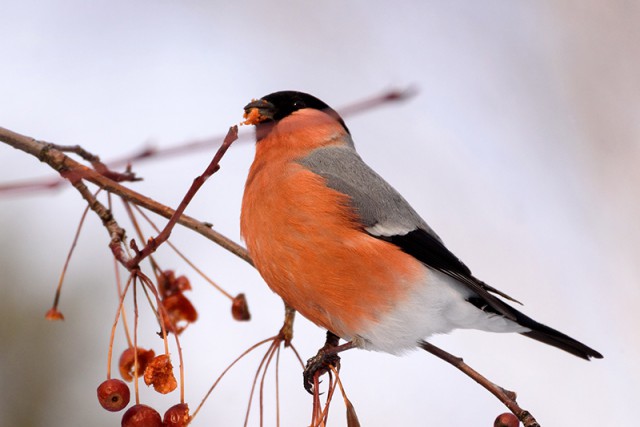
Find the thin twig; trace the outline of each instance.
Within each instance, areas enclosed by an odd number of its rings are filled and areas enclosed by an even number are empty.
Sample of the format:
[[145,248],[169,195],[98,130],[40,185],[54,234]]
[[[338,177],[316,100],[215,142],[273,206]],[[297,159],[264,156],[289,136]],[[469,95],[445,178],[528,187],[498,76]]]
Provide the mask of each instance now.
[[428,342],[424,341],[420,343],[420,347],[455,367],[467,375],[495,396],[510,410],[518,417],[525,427],[541,427],[530,413],[519,406],[516,401],[516,394],[497,385],[492,382],[465,363],[462,358],[453,355]]
[[[179,363],[180,402],[184,404],[185,388],[185,384],[184,375],[185,377],[183,355],[179,337],[178,328],[171,318],[169,314],[162,303],[159,293],[152,281],[146,276],[140,272],[136,273],[140,278],[145,290],[145,286],[151,291],[156,301],[157,310],[153,310],[161,327],[161,333],[165,348],[165,355],[169,357],[168,336],[166,325],[167,322],[174,331],[173,335],[178,353]],[[152,310],[154,305],[150,303]]]
[[[63,315],[59,312],[58,307],[61,295],[62,288],[68,267],[72,256],[76,246],[89,209],[88,205],[83,211],[78,225],[70,248],[67,254],[59,279],[57,287],[55,292],[54,301],[51,310],[47,314],[52,313],[59,313],[60,319],[64,319]],[[100,188],[96,193],[96,194],[101,191]]]
[[280,346],[280,342],[275,340],[270,347],[268,351],[268,357],[261,377],[259,393],[260,403],[259,407],[260,409],[260,426],[264,425],[263,424],[264,416],[264,387],[266,376],[274,355],[279,352]]
[[[32,155],[44,162],[72,182],[80,180],[86,180],[109,192],[166,218],[171,218],[174,214],[174,210],[126,187],[102,175],[96,171],[72,159],[48,144],[0,127],[0,140],[15,148]],[[182,214],[176,222],[202,235],[252,265],[252,261],[245,249],[225,236],[213,230],[208,223],[197,220],[186,215]],[[98,207],[101,212],[96,212],[102,220],[113,219],[107,209]],[[112,238],[118,227],[114,220],[113,230],[109,230]],[[119,258],[127,259],[123,252]],[[122,233],[121,239],[125,236]]]
[[280,347],[278,345],[276,355],[275,378],[275,389],[276,411],[276,426],[279,427],[280,425],[280,406],[279,383],[279,374],[280,352]]
[[403,89],[390,89],[376,96],[370,97],[341,108],[338,110],[343,118],[344,117],[361,112],[371,110],[386,104],[405,101],[411,98],[417,94],[418,90],[416,86],[409,86]]
[[213,384],[209,389],[194,412],[193,413],[190,418],[191,422],[195,417],[211,394],[219,383],[232,367],[243,358],[248,354],[262,345],[273,340],[277,339],[277,336],[273,336],[258,342],[250,347],[237,357],[232,363],[228,365],[218,377]]
[[343,399],[346,408],[347,420],[347,427],[360,427],[360,425],[354,406],[348,398],[345,390],[341,381],[338,370],[334,366],[330,365],[329,367],[334,374],[336,378],[337,385],[339,386]]
[[[220,135],[208,138],[178,143],[164,148],[150,147],[144,147],[131,154],[106,162],[109,167],[113,168],[128,165],[134,162],[137,164],[145,160],[168,158],[174,159],[178,156],[205,150],[220,143],[224,136]],[[378,94],[349,104],[337,109],[342,117],[358,114],[391,103],[404,101],[411,98],[418,92],[414,85],[403,89],[390,89]],[[60,188],[65,181],[57,178],[43,178],[5,184],[0,184],[0,194],[9,192],[20,193],[37,190],[51,190]],[[250,135],[246,134],[239,137],[241,141],[251,141]],[[70,149],[83,148],[76,146],[69,146]],[[88,158],[93,155],[87,152]],[[0,141],[2,139],[0,131]],[[80,151],[75,153],[80,155]]]
[[[191,261],[173,244],[168,240],[166,243],[172,250],[200,276],[211,285],[226,297],[233,301],[234,297],[220,286],[216,283]],[[134,207],[139,214],[144,218],[155,231],[156,233],[160,233],[160,229],[156,225],[144,212],[140,207],[134,205]],[[128,204],[125,200],[125,206],[128,206]]]
[[251,411],[251,407],[255,390],[256,384],[261,372],[274,348],[274,346],[277,346],[281,343],[277,336],[272,342],[267,351],[261,360],[253,380],[247,407],[244,424],[245,427],[248,425],[249,416]]
[[133,268],[137,266],[140,261],[152,253],[163,243],[168,239],[174,227],[179,220],[187,206],[204,183],[209,177],[219,170],[220,167],[219,162],[233,142],[238,138],[238,130],[237,126],[232,126],[220,147],[209,165],[203,174],[195,178],[190,188],[162,231],[154,238],[149,239],[143,249],[137,253],[132,259],[128,261],[128,268]]
[[[108,366],[107,369],[107,379],[111,379],[111,370],[113,349],[113,345],[115,337],[115,332],[119,319],[124,312],[123,308],[124,300],[126,294],[132,281],[133,276],[129,276],[129,277],[123,291],[119,295],[119,300],[118,309],[111,331],[107,359]],[[129,342],[129,347],[133,346],[130,340]],[[137,364],[133,363],[136,370],[137,368]],[[127,332],[127,337],[129,340],[129,336]]]
[[125,236],[125,230],[118,225],[110,210],[105,207],[89,190],[82,180],[76,177],[75,174],[67,174],[65,171],[64,175],[74,175],[73,178],[68,178],[72,184],[85,200],[93,212],[96,213],[109,233],[111,239],[109,245],[115,258],[121,263],[126,266],[130,258],[125,252],[123,247]]
[[137,280],[138,276],[136,274],[132,274],[133,292],[134,316],[134,329],[133,333],[134,339],[134,387],[136,400],[136,404],[140,404],[139,389],[139,378],[138,369],[139,365],[138,356],[138,325],[139,317],[138,313],[137,294]]
[[117,182],[131,181],[130,182],[143,180],[137,176],[131,171],[130,166],[128,166],[124,173],[116,172],[110,169],[102,162],[98,156],[88,151],[79,145],[66,146],[51,143],[47,143],[50,147],[63,152],[72,153],[76,154],[91,164],[94,169],[101,174]]
[[[128,348],[132,348],[133,344],[129,330],[126,314],[123,304],[119,304],[119,308],[123,321],[123,327],[128,347]],[[120,273],[119,271],[120,265],[117,260],[113,258],[114,271],[119,299],[123,297],[123,292]],[[130,282],[128,280],[127,284]]]

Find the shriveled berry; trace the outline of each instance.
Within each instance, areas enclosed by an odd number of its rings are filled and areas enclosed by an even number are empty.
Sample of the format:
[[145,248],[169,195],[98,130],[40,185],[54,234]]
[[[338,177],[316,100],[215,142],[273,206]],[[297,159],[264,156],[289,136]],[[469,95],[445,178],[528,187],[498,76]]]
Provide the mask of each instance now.
[[244,293],[240,293],[233,299],[231,311],[232,311],[232,316],[235,320],[240,321],[247,321],[251,319],[251,315],[249,310],[247,301]]
[[181,403],[173,406],[166,411],[164,415],[163,422],[163,427],[184,427],[188,425],[189,419],[189,409],[187,403]]
[[100,384],[97,390],[97,394],[99,402],[103,408],[109,411],[116,412],[125,408],[128,404],[130,400],[130,390],[126,383],[118,379],[108,379]]
[[161,272],[158,278],[158,288],[163,299],[169,296],[174,294],[183,292],[192,289],[190,283],[189,279],[183,275],[176,277],[174,270],[165,270]]
[[126,411],[123,416],[121,426],[124,427],[162,427],[162,420],[160,414],[154,409],[146,405],[140,404],[136,404]]
[[175,376],[173,374],[173,367],[168,355],[163,354],[156,357],[147,365],[144,374],[144,380],[147,385],[153,385],[154,389],[159,393],[166,394],[176,389],[177,383]]
[[45,315],[45,319],[48,320],[53,321],[60,320],[64,320],[64,317],[62,313],[56,308],[50,308]]
[[195,322],[198,317],[198,313],[189,300],[180,292],[179,292],[165,298],[162,303],[168,316],[164,317],[165,327],[168,331],[178,334],[182,333],[185,328],[191,323]]
[[518,427],[520,423],[518,419],[514,414],[510,413],[504,413],[499,415],[494,422],[494,427]]
[[137,375],[141,377],[148,364],[155,356],[154,350],[148,350],[138,347],[137,349],[133,347],[128,347],[121,355],[119,361],[119,368],[121,376],[124,380],[129,382],[133,380],[135,374],[134,367],[135,361],[137,357]]

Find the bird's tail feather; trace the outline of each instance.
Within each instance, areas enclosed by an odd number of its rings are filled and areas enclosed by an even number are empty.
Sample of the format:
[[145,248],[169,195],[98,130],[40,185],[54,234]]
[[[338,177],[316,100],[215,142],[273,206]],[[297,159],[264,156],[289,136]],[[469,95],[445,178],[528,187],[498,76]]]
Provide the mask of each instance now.
[[530,329],[530,331],[520,333],[523,335],[533,339],[558,348],[568,352],[578,357],[588,360],[593,357],[599,359],[604,357],[599,352],[572,338],[554,329],[539,323],[514,309],[517,314],[516,321],[521,325]]

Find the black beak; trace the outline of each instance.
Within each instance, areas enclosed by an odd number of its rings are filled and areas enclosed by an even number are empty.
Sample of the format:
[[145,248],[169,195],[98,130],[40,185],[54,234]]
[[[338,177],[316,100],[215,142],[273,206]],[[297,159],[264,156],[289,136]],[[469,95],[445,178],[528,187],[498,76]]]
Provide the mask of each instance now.
[[259,121],[252,124],[255,124],[274,119],[275,110],[275,106],[269,102],[261,99],[250,102],[244,107],[245,117],[248,117],[251,113],[252,110],[257,109],[259,114]]

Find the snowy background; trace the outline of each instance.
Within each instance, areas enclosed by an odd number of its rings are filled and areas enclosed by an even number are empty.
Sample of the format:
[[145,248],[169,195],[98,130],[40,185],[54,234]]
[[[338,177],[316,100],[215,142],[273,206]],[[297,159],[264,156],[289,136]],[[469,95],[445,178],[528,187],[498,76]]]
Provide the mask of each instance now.
[[[250,100],[277,90],[294,89],[312,93],[336,108],[395,87],[415,86],[420,92],[413,99],[346,119],[361,155],[411,202],[450,247],[479,277],[525,303],[524,312],[600,350],[606,359],[589,363],[522,337],[462,330],[432,341],[459,356],[497,383],[518,392],[520,404],[546,426],[591,425],[631,425],[640,395],[639,268],[640,239],[638,189],[640,182],[640,9],[637,2],[611,1],[476,2],[472,1],[343,2],[85,1],[28,1],[0,3],[0,126],[49,142],[80,145],[108,160],[151,146],[162,147],[222,134],[241,119],[242,107]],[[105,377],[108,340],[117,301],[107,235],[91,213],[71,263],[61,302],[66,322],[50,323],[43,321],[84,203],[74,190],[0,195],[0,388],[0,426],[119,425],[120,417],[100,409],[94,390]],[[504,409],[496,399],[454,369],[422,351],[401,358],[352,350],[343,356],[342,380],[364,426],[490,425]],[[251,344],[276,333],[282,322],[282,304],[248,265],[187,230],[177,229],[172,241],[231,294],[246,291],[254,321],[238,324],[229,316],[229,303],[164,248],[157,256],[164,267],[189,275],[195,288],[190,296],[201,318],[183,334],[188,402],[193,409],[225,366]],[[238,143],[226,154],[221,170],[198,194],[186,213],[213,223],[218,230],[239,242],[239,209],[244,180],[253,155],[252,143]],[[217,146],[196,154],[141,163],[134,168],[144,179],[135,189],[174,207],[193,179],[207,165]],[[242,425],[252,378],[261,356],[256,353],[232,370],[195,420],[195,425]],[[311,400],[301,386],[301,371],[290,351],[280,354],[281,424],[309,425]],[[0,144],[0,183],[56,176],[33,158]],[[298,317],[294,342],[305,359],[323,343],[325,332]],[[141,398],[161,412],[178,401],[177,393],[161,398],[145,389]],[[141,345],[162,349],[150,316],[143,318]],[[275,425],[273,369],[268,375],[265,425]],[[335,398],[329,425],[345,425],[342,402]],[[256,405],[248,425],[259,425]],[[115,348],[122,350],[125,344],[120,330]]]

